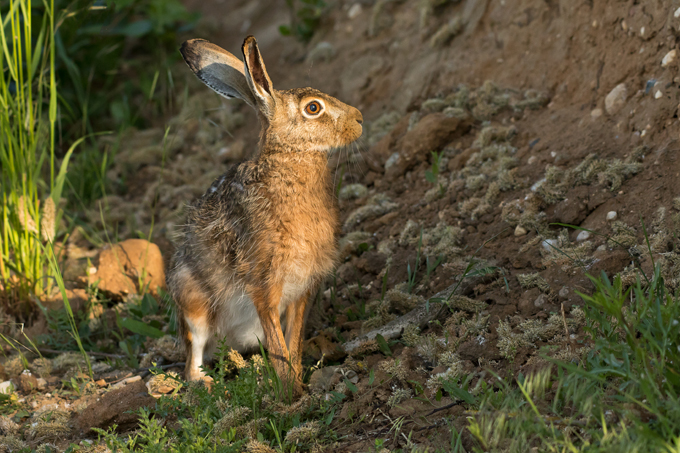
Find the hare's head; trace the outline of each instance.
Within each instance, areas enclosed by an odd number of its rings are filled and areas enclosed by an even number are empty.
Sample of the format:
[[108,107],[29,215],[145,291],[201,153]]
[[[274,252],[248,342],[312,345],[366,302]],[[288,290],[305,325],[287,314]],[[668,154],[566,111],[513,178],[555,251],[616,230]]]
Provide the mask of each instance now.
[[326,151],[350,144],[361,136],[363,119],[359,110],[315,89],[305,88],[280,91],[274,89],[266,69],[254,37],[248,35],[242,47],[245,63],[227,51],[205,40],[195,39],[184,42],[180,50],[186,62],[199,79],[216,92],[227,98],[241,98],[258,112],[263,125],[265,141],[274,144],[279,144],[288,149]]

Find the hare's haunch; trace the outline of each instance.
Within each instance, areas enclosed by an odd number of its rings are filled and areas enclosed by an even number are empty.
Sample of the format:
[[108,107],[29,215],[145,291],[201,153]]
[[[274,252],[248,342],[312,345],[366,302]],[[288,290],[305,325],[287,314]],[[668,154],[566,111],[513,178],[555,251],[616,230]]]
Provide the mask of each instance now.
[[267,347],[275,369],[284,384],[294,384],[296,393],[301,390],[301,349],[308,297],[317,289],[320,281],[332,271],[337,255],[336,235],[338,216],[327,159],[332,149],[350,144],[362,135],[362,115],[358,110],[312,88],[274,90],[254,37],[248,36],[242,47],[245,63],[220,47],[200,39],[186,41],[180,49],[187,64],[204,83],[223,96],[240,98],[257,110],[262,124],[259,153],[256,158],[233,167],[213,183],[204,195],[190,207],[182,242],[178,247],[168,279],[168,286],[177,305],[180,330],[187,350],[186,379],[195,380],[204,377],[201,368],[205,356],[213,352],[218,339],[225,338],[227,345],[241,352],[256,349],[260,340]]

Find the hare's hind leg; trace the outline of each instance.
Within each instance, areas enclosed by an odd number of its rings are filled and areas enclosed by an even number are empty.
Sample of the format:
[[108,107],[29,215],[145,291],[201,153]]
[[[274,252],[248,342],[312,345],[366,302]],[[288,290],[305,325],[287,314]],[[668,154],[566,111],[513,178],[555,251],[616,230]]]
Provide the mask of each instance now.
[[185,380],[192,381],[205,378],[205,373],[201,370],[206,346],[210,340],[214,315],[211,310],[208,296],[201,291],[193,278],[183,273],[179,273],[180,286],[181,290],[176,296],[176,302],[179,308],[178,314],[181,330],[181,334],[187,353],[185,369]]

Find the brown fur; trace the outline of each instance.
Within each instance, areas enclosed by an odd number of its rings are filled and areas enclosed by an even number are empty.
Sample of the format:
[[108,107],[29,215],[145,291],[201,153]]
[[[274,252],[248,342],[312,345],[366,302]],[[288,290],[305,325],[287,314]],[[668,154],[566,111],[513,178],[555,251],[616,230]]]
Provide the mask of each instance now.
[[[250,37],[244,42],[245,71],[253,92],[263,125],[258,158],[233,167],[213,184],[189,210],[185,233],[174,259],[174,265],[168,276],[168,285],[177,304],[182,334],[189,356],[187,360],[187,379],[200,378],[200,373],[191,368],[192,341],[198,338],[190,332],[192,326],[198,333],[204,325],[208,332],[217,332],[225,303],[238,303],[237,295],[242,293],[253,302],[274,367],[284,383],[293,383],[298,394],[301,388],[301,348],[307,301],[322,279],[331,273],[337,257],[338,213],[327,162],[329,152],[334,148],[351,143],[361,135],[362,116],[358,110],[316,90],[309,88],[280,91],[273,89],[254,38]],[[202,41],[194,40],[182,46],[185,58],[219,61],[220,57]],[[319,115],[310,117],[301,112],[311,100],[318,100],[324,107]],[[189,64],[194,71],[206,71],[206,79],[215,80],[210,70],[192,60]]]

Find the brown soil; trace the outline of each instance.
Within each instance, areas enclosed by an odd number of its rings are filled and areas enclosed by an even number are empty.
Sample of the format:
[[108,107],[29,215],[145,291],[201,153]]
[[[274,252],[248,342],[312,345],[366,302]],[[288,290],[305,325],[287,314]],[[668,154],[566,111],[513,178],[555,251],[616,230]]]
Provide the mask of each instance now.
[[[204,14],[197,34],[237,54],[245,34],[255,34],[275,87],[279,89],[311,85],[361,109],[366,121],[366,138],[360,149],[335,154],[330,161],[344,187],[360,183],[367,190],[341,200],[343,234],[361,238],[348,246],[338,269],[338,300],[325,291],[311,315],[308,334],[311,358],[324,349],[337,353],[337,332],[347,341],[409,311],[392,300],[382,313],[379,309],[385,273],[387,289],[401,288],[421,256],[414,293],[426,299],[458,282],[474,254],[477,276],[457,294],[487,304],[482,310],[456,308],[407,343],[394,346],[392,359],[369,348],[346,359],[336,354],[341,367],[359,372],[358,392],[349,396],[332,427],[344,437],[334,451],[367,451],[377,438],[390,438],[387,448],[405,447],[406,439],[392,436],[395,419],[405,416],[405,435],[413,428],[411,441],[423,447],[448,446],[451,431],[444,419],[451,419],[459,432],[466,424],[466,412],[449,397],[436,401],[436,387],[426,385],[431,376],[450,369],[491,382],[490,370],[510,379],[544,364],[537,355],[542,346],[557,346],[577,360],[585,337],[576,307],[584,304],[575,291],[590,292],[593,287],[583,271],[635,278],[628,266],[637,258],[649,269],[642,222],[656,241],[652,251],[658,259],[671,250],[680,165],[675,154],[680,128],[677,112],[680,92],[677,58],[664,68],[661,59],[677,47],[680,19],[674,15],[680,2],[500,0],[432,2],[333,1],[311,43],[304,45],[278,35],[278,26],[289,21],[284,2],[232,0],[187,1],[187,6]],[[193,104],[173,123],[181,129],[162,170],[157,158],[130,158],[163,135],[160,127],[153,138],[132,132],[117,158],[115,172],[128,176],[128,193],[117,198],[108,214],[124,236],[150,223],[153,199],[158,222],[153,237],[167,259],[172,251],[172,234],[182,219],[181,206],[203,192],[234,157],[255,150],[258,126],[247,105],[219,100],[191,78],[188,70],[178,67],[177,86],[190,84]],[[523,344],[518,338],[526,333],[526,320],[536,320],[549,333],[553,313],[570,325]],[[433,159],[431,151],[443,152],[440,189],[425,178]],[[366,321],[352,316],[357,310],[355,298],[368,302],[378,315]],[[427,338],[443,338],[445,333],[460,340],[460,344],[427,350]],[[628,93],[615,109],[604,104],[608,94],[621,83]],[[419,386],[431,403],[410,396],[393,405],[395,388],[415,392]],[[331,43],[335,55],[328,60],[309,58],[320,42]],[[464,19],[460,32],[443,41],[442,27],[458,16]],[[565,230],[554,223],[570,224],[602,233],[577,242],[578,230]],[[425,267],[442,253],[446,257],[426,279]],[[520,276],[538,273],[541,283],[520,285]],[[368,386],[368,369],[376,370],[378,386]],[[427,3],[444,3],[425,15],[422,8]],[[362,10],[352,19],[347,13],[358,4]],[[505,341],[515,342],[511,354],[502,348]],[[667,281],[677,278],[669,263]],[[464,445],[469,451],[473,440],[466,434]],[[605,240],[614,235],[621,246]],[[418,253],[419,232],[425,237]],[[615,210],[616,223],[606,219]],[[660,207],[669,214],[660,220]]]

